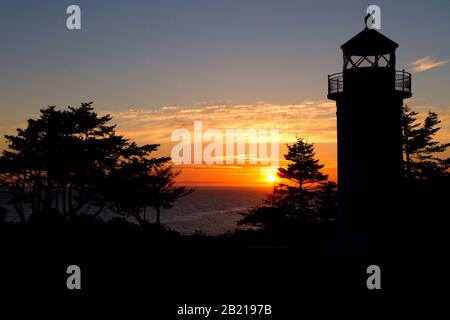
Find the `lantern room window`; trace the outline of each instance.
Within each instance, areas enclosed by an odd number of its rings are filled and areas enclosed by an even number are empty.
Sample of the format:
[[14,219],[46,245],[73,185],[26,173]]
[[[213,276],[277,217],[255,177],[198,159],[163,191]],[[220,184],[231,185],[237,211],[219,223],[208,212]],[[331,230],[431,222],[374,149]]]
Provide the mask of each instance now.
[[354,55],[344,56],[344,70],[356,68],[377,67],[392,67],[391,58],[391,54],[381,54],[379,55],[360,56]]

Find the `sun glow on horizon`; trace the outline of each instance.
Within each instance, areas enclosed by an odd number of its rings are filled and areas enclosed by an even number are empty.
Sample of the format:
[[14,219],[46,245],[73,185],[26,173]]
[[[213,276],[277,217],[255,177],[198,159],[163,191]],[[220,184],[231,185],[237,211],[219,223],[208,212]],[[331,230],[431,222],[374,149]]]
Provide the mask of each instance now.
[[272,184],[276,183],[280,181],[280,179],[277,174],[278,170],[278,168],[276,167],[261,167],[260,169],[260,173],[262,177],[261,181],[265,184],[269,183]]
[[273,174],[271,173],[269,174],[268,174],[266,178],[268,182],[272,182],[272,183],[276,181],[277,177]]

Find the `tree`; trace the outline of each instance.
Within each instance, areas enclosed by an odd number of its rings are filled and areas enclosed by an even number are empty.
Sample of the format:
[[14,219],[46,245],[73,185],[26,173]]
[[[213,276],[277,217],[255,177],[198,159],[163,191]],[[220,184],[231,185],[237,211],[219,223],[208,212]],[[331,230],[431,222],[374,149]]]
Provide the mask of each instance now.
[[[308,189],[305,189],[305,185],[312,185],[320,183],[328,179],[327,175],[325,175],[320,171],[323,167],[323,165],[319,163],[319,160],[315,159],[314,145],[305,142],[303,138],[297,138],[297,141],[291,145],[287,145],[288,151],[284,158],[289,162],[286,168],[278,168],[278,176],[283,179],[286,179],[294,183],[294,185],[298,192],[298,199],[303,210],[306,210],[307,203]],[[287,188],[292,188],[291,186],[285,186]]]
[[247,213],[243,213],[244,217],[238,224],[246,224],[270,229],[273,228],[278,229],[299,221],[305,222],[322,220],[330,221],[334,219],[337,207],[336,186],[334,182],[328,181],[328,176],[320,172],[323,167],[315,157],[314,145],[305,142],[303,138],[298,138],[294,144],[288,146],[288,152],[285,157],[289,162],[286,168],[278,168],[278,176],[290,182],[288,183],[281,183],[273,187],[272,193],[266,199],[264,205],[253,209]]
[[111,119],[110,115],[98,116],[93,110],[92,103],[84,103],[76,109],[69,106],[68,110],[56,110],[55,105],[40,110],[40,118],[28,120],[28,126],[24,129],[17,129],[17,136],[5,136],[8,143],[8,149],[4,151],[0,159],[0,173],[2,182],[8,189],[10,196],[10,202],[14,207],[22,222],[26,222],[26,212],[31,212],[31,215],[37,216],[48,213],[52,209],[59,211],[65,216],[69,218],[77,213],[88,204],[98,202],[98,185],[108,171],[112,170],[116,161],[127,146],[127,141],[122,137],[115,135],[114,126],[107,125]]
[[296,183],[300,191],[303,190],[305,184],[318,183],[327,180],[327,176],[321,173],[320,170],[324,167],[319,162],[319,160],[315,159],[314,144],[306,143],[303,138],[297,138],[297,141],[291,145],[287,145],[288,152],[285,156],[285,159],[290,162],[286,168],[279,168],[278,172],[278,176],[284,179],[287,179]]
[[411,178],[424,178],[436,176],[448,175],[448,171],[450,164],[450,158],[442,159],[435,155],[443,152],[450,146],[450,143],[441,144],[440,142],[435,140],[435,135],[440,129],[437,125],[441,122],[438,118],[437,114],[430,111],[421,124],[417,120],[418,113],[411,110],[406,104],[403,108],[402,117],[403,148],[404,162],[404,169],[406,177]]
[[123,216],[132,217],[140,224],[144,224],[146,221],[142,214],[143,209],[148,206],[152,197],[150,187],[155,178],[150,172],[155,168],[163,165],[171,159],[165,157],[157,158],[152,158],[151,153],[157,150],[159,145],[155,144],[151,145],[139,146],[132,142],[122,155],[113,169],[105,180],[105,185],[102,186],[101,194],[107,203],[109,208]]
[[95,216],[100,215],[106,206],[115,203],[117,208],[133,209],[133,215],[145,205],[149,204],[149,199],[155,199],[150,188],[158,178],[154,171],[165,166],[170,159],[166,157],[155,158],[150,155],[158,149],[159,145],[151,144],[140,146],[115,133],[115,126],[110,124],[111,119],[110,115],[100,116],[95,113],[91,103],[83,103],[80,107],[58,110],[53,106],[42,109],[39,119],[29,119],[26,129],[18,129],[16,136],[5,136],[9,146],[0,157],[0,188],[9,193],[9,204],[13,205],[21,221],[26,223],[29,212],[34,220],[40,220],[36,217],[61,215],[66,219],[71,219],[85,208],[90,207],[96,208]]
[[116,168],[110,175],[107,184],[103,189],[105,198],[109,200],[110,206],[121,215],[133,217],[138,223],[142,225],[147,223],[146,210],[148,206],[156,210],[156,224],[160,225],[160,219],[161,209],[166,209],[172,207],[174,203],[179,197],[184,196],[192,192],[184,187],[180,187],[174,186],[174,179],[181,172],[173,170],[169,157],[151,158],[150,154],[158,149],[159,145],[149,145],[141,147],[133,144],[130,147],[131,152],[125,154]]
[[337,184],[332,181],[326,181],[320,185],[316,192],[315,199],[316,215],[321,219],[335,220],[337,216]]
[[168,165],[166,166],[157,168],[154,173],[155,178],[152,182],[150,188],[152,196],[151,203],[150,205],[155,209],[156,213],[156,224],[159,225],[161,224],[160,219],[161,209],[168,209],[173,207],[175,201],[180,197],[185,196],[193,192],[195,189],[188,189],[185,187],[175,186],[175,177],[179,175],[182,171],[174,171],[172,165]]

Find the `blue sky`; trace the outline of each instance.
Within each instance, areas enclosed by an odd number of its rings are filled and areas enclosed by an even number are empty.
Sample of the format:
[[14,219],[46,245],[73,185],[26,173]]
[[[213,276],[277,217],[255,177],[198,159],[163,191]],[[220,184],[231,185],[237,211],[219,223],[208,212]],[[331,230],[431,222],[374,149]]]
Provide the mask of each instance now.
[[[94,101],[96,108],[117,112],[131,108],[156,109],[167,106],[195,106],[221,103],[242,104],[254,104],[260,101],[278,104],[293,104],[326,99],[326,75],[340,71],[342,60],[339,46],[361,30],[367,1],[302,1],[280,0],[266,1],[236,0],[92,1],[72,0],[46,1],[0,0],[0,131],[3,133],[28,118],[37,114],[40,107],[56,104],[60,106],[75,105],[82,101]],[[450,59],[450,1],[377,1],[382,11],[382,33],[400,44],[397,54],[397,68],[411,70],[410,62],[427,57],[433,61],[444,62]],[[413,104],[420,108],[426,106],[442,113],[448,112],[450,104],[450,64],[445,64],[413,75]],[[78,4],[82,11],[82,31],[68,31],[65,26],[66,7],[70,4]]]

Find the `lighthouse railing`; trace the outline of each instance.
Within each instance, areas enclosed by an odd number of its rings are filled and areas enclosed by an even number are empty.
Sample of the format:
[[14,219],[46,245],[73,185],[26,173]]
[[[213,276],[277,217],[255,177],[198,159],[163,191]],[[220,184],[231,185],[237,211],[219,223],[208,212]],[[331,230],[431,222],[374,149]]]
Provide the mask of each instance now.
[[395,90],[405,92],[411,92],[411,73],[404,71],[406,70],[402,70],[400,71],[396,71],[395,78]]
[[[395,70],[395,90],[403,92],[410,94],[411,92],[411,73],[407,72],[404,70]],[[344,87],[343,76],[343,72],[328,75],[328,94],[331,95],[338,93],[343,92]]]
[[331,94],[341,92],[343,92],[343,76],[342,72],[340,73],[336,73],[328,76],[328,93]]

